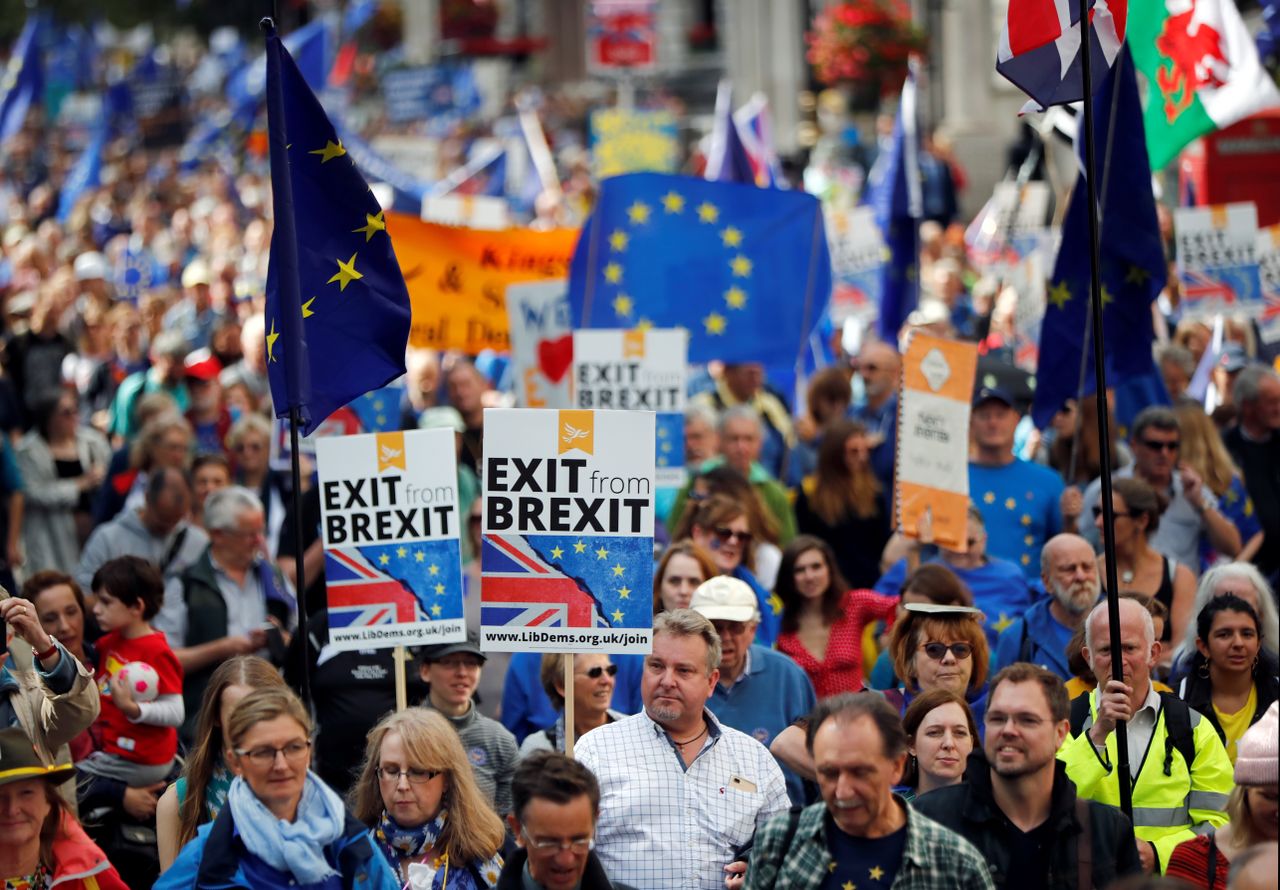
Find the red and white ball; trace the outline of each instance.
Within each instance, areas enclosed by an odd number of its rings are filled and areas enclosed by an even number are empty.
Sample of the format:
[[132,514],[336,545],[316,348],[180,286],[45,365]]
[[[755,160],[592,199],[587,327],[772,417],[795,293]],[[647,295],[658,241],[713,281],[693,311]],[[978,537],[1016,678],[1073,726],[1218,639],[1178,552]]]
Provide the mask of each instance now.
[[135,661],[125,664],[120,670],[118,676],[129,688],[135,701],[142,703],[154,701],[159,696],[159,677],[157,671],[150,664],[139,661]]

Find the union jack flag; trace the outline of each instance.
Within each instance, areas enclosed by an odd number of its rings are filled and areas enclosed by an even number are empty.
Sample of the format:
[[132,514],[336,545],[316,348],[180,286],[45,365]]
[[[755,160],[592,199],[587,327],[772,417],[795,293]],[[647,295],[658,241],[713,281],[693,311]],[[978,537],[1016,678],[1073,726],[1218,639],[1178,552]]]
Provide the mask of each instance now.
[[487,534],[483,536],[481,626],[594,628],[612,626],[603,614],[598,601],[582,589],[579,583],[542,559],[522,536]]
[[330,628],[347,628],[389,624],[405,624],[429,620],[422,611],[417,597],[406,585],[378,568],[357,549],[334,549],[325,550],[325,570]]
[[998,50],[996,70],[1032,98],[1022,111],[1042,111],[1051,106],[1081,101],[1084,97],[1080,57],[1081,39],[1080,19],[1082,2],[1090,6],[1091,59],[1095,90],[1113,64],[1125,38],[1128,0],[1010,0]]

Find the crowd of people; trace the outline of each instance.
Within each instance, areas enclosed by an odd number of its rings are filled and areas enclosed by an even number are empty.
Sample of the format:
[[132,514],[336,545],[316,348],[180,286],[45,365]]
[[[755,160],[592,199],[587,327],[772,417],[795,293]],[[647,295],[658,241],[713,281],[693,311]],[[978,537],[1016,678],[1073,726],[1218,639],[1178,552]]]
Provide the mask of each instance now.
[[[1156,358],[1174,404],[1148,406],[1112,442],[1099,442],[1093,399],[1067,401],[1046,431],[1031,429],[1024,395],[983,374],[973,389],[965,549],[951,551],[897,532],[892,505],[902,344],[871,338],[808,378],[805,403],[792,406],[756,363],[715,364],[697,376],[685,418],[686,485],[659,493],[652,649],[649,655],[486,653],[476,637],[419,650],[406,678],[410,707],[397,711],[391,650],[335,651],[327,646],[320,505],[312,462],[305,457],[297,518],[292,477],[278,464],[263,319],[271,194],[263,158],[184,168],[173,151],[108,148],[101,181],[58,218],[70,155],[33,125],[9,141],[0,170],[0,294],[4,341],[0,395],[0,580],[8,653],[0,672],[0,875],[8,887],[517,888],[521,890],[721,888],[1274,887],[1279,804],[1280,379],[1247,325],[1228,325],[1213,413],[1183,394],[1211,339],[1205,324],[1176,316],[1177,282],[1171,280]],[[486,407],[510,404],[499,358],[409,349],[401,426],[455,430],[464,513],[478,520]],[[978,342],[988,356],[1005,356],[1012,322],[953,229],[921,226],[921,303],[908,328]],[[1101,556],[1100,454],[1112,456],[1115,566]],[[1121,680],[1115,680],[1103,577],[1118,578]],[[469,622],[478,623],[478,521],[465,544]],[[1131,816],[1119,809],[1121,768],[1132,783]],[[126,271],[144,268],[148,285],[135,292]]]

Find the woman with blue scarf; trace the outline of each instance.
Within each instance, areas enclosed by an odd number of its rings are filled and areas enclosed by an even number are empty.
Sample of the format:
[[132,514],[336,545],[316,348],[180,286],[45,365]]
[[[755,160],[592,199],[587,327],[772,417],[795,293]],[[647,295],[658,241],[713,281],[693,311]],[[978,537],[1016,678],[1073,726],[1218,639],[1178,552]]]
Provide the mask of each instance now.
[[455,728],[438,712],[422,708],[413,708],[386,716],[369,732],[363,766],[349,796],[354,816],[370,828],[370,836],[398,876],[404,890],[487,890],[496,884],[504,863],[499,851],[505,839],[504,826],[475,783],[470,763]]
[[310,771],[312,725],[305,706],[292,692],[282,687],[251,691],[234,709],[226,726],[231,743],[231,764],[237,775],[228,790],[226,804],[213,822],[200,827],[195,838],[182,849],[173,865],[154,885],[154,890],[178,890],[182,888],[252,888],[262,890],[399,890],[399,882],[360,824],[348,814],[341,798]]

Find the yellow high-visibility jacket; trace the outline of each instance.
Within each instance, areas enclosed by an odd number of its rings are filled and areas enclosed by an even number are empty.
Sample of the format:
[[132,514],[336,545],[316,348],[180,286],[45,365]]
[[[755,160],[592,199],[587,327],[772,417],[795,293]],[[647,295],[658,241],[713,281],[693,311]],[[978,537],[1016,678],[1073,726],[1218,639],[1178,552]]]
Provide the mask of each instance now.
[[[1133,820],[1136,838],[1151,842],[1157,853],[1159,871],[1163,873],[1173,849],[1180,843],[1229,820],[1224,807],[1234,786],[1233,767],[1213,726],[1192,708],[1189,712],[1195,751],[1194,762],[1189,765],[1174,746],[1165,775],[1166,741],[1165,709],[1162,705],[1145,755],[1132,790]],[[1068,737],[1058,753],[1081,797],[1119,807],[1119,785],[1113,773],[1116,760],[1116,734],[1107,737],[1105,753],[1094,748],[1088,732],[1097,714],[1097,690],[1090,693],[1090,715],[1078,737]]]

